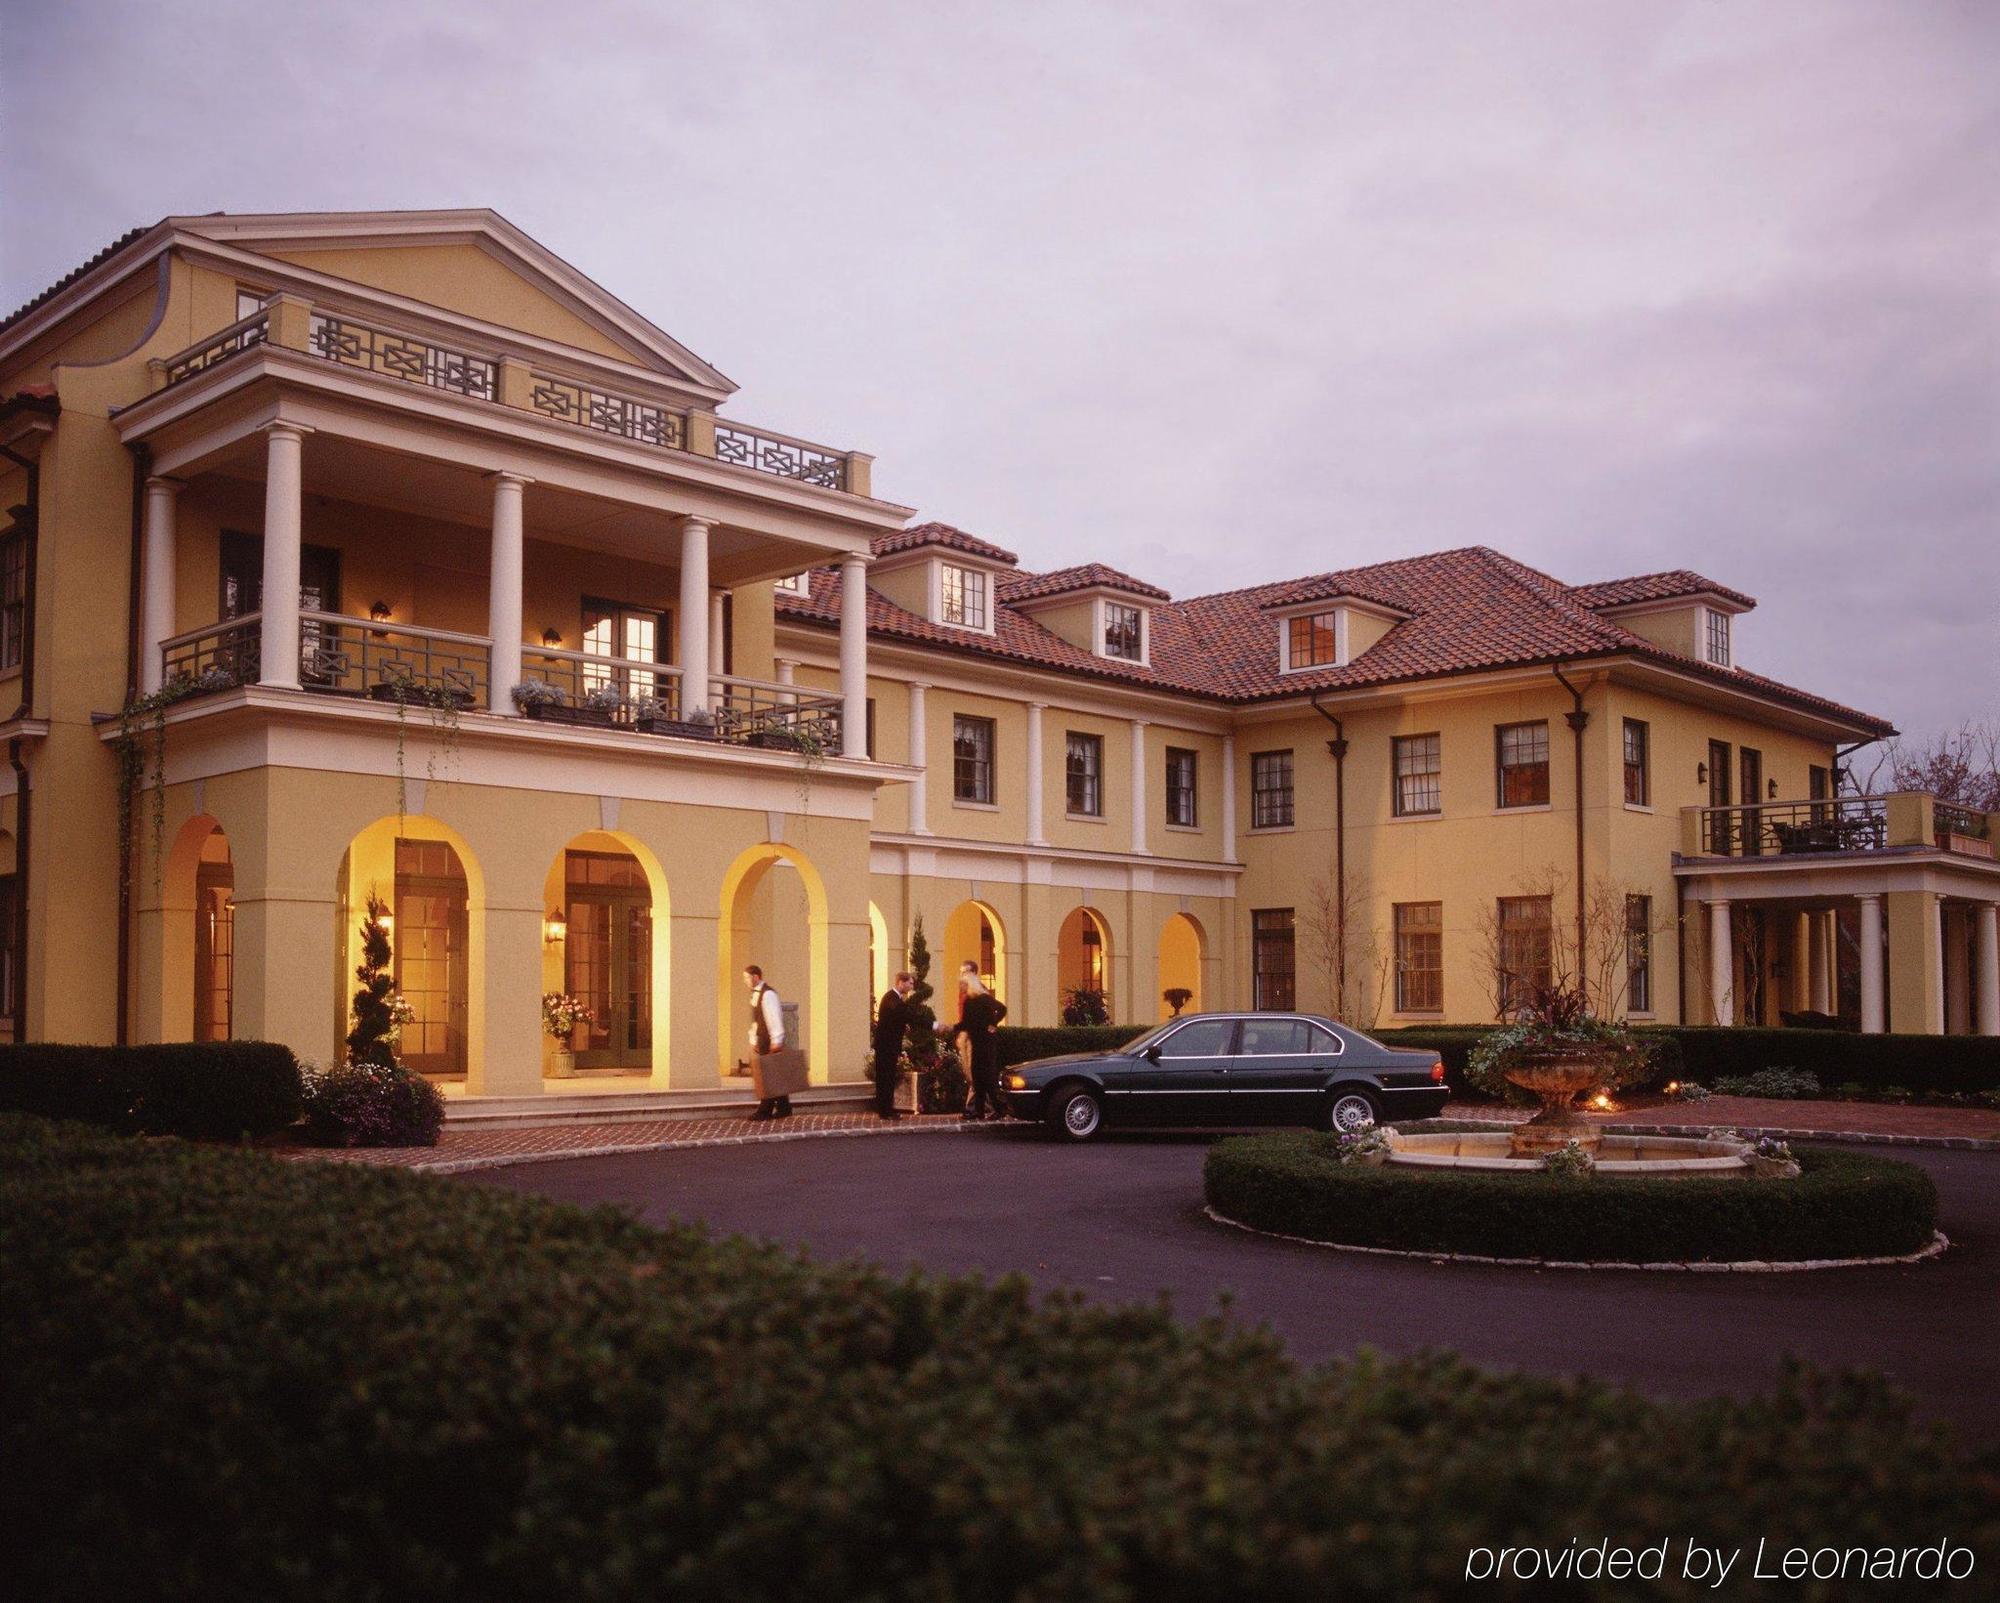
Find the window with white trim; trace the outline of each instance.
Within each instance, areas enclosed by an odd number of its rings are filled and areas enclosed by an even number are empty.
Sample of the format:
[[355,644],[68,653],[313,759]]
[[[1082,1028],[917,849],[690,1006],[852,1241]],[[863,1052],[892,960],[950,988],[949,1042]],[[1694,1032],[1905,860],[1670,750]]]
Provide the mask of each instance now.
[[1140,607],[1107,601],[1103,610],[1103,656],[1131,661],[1140,661],[1143,657],[1143,617]]
[[1713,665],[1731,666],[1731,629],[1732,619],[1730,614],[1711,608],[1706,610],[1706,627],[1705,650],[1706,660]]
[[1197,795],[1198,754],[1194,750],[1169,746],[1165,753],[1166,821],[1172,826],[1195,828],[1198,822]]
[[1400,817],[1434,815],[1441,811],[1441,734],[1433,733],[1394,737],[1392,743],[1394,777],[1393,814]]
[[800,596],[807,596],[810,592],[810,572],[801,573],[777,580],[774,584],[774,589],[783,593]]
[[988,628],[987,575],[983,571],[947,563],[940,566],[940,622],[980,630]]
[[1288,639],[1287,668],[1292,669],[1338,665],[1338,609],[1287,619]]

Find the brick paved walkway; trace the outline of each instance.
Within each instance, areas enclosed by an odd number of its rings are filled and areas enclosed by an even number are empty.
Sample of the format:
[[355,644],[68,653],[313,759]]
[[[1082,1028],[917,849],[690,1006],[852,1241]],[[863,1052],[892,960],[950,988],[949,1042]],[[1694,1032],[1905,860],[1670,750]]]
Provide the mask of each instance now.
[[[558,1159],[644,1151],[851,1136],[980,1131],[951,1115],[928,1115],[887,1123],[867,1112],[800,1113],[775,1124],[757,1124],[740,1117],[567,1124],[540,1128],[463,1129],[447,1126],[436,1148],[286,1149],[281,1156],[449,1173]],[[2000,1111],[1821,1101],[1780,1101],[1717,1096],[1700,1103],[1634,1103],[1615,1112],[1591,1116],[1630,1130],[1708,1126],[1805,1136],[1865,1138],[1874,1142],[1944,1145],[2000,1143]],[[1447,1116],[1511,1121],[1527,1116],[1522,1109],[1474,1104],[1449,1106]]]

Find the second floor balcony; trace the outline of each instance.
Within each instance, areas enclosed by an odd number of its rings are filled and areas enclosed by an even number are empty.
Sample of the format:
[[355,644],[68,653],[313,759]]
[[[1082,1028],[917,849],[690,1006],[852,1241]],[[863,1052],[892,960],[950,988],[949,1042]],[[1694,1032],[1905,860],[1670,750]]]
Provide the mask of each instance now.
[[1992,860],[2000,815],[1968,809],[1920,792],[1882,795],[1770,801],[1753,805],[1683,808],[1682,859],[1797,859],[1931,849],[1971,858]]

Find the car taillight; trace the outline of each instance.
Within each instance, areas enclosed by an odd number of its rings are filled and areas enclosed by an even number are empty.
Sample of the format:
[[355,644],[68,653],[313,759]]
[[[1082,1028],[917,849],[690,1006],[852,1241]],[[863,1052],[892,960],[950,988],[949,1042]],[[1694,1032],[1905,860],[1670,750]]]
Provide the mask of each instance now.
[[1430,1079],[1435,1083],[1442,1083],[1445,1079],[1445,1069],[1441,1059],[1433,1064],[1430,1073]]

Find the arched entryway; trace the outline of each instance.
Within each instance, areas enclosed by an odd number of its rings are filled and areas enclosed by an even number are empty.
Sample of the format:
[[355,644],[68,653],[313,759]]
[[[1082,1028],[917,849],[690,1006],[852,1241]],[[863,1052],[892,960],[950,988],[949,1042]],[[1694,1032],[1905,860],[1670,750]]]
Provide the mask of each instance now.
[[870,998],[871,1004],[888,991],[893,974],[903,966],[903,954],[891,949],[886,921],[879,907],[871,901],[868,906],[869,924],[869,946],[871,989]]
[[[590,831],[573,838],[552,864],[544,886],[543,994],[560,991],[580,997],[590,1007],[594,1022],[579,1029],[574,1042],[576,1070],[581,1073],[649,1073],[666,1060],[664,1022],[656,1013],[670,992],[666,950],[667,904],[665,876],[652,852],[631,837],[612,831]],[[554,1042],[544,1047],[552,1065]]]
[[717,995],[721,1070],[725,1077],[742,1073],[747,1063],[748,995],[741,970],[755,963],[788,1009],[808,1056],[812,1083],[825,1084],[830,1078],[831,987],[827,894],[819,872],[805,854],[787,845],[769,843],[746,849],[725,873],[720,896],[720,929]]
[[216,817],[201,813],[181,826],[165,854],[160,872],[157,915],[159,1007],[155,1027],[161,1040],[223,1041],[234,1036],[235,921],[234,874],[228,838]]
[[934,1005],[941,1017],[956,1017],[958,979],[963,962],[973,961],[986,987],[1006,1003],[1006,942],[1004,925],[996,911],[983,901],[970,900],[960,903],[948,917],[943,931],[941,968],[933,971],[932,983],[939,999]]
[[1065,1004],[1073,991],[1094,991],[1104,995],[1107,1011],[1111,1009],[1112,950],[1108,923],[1101,914],[1088,906],[1071,910],[1063,921],[1058,933],[1057,976],[1061,999]]
[[428,818],[391,816],[366,827],[350,841],[336,884],[335,997],[336,1040],[343,1041],[349,1029],[355,970],[362,957],[361,924],[370,894],[380,896],[390,908],[391,985],[413,1012],[397,1044],[398,1055],[411,1069],[442,1078],[463,1078],[482,1041],[474,999],[480,995],[483,958],[484,885],[475,860],[456,833]]
[[[1158,952],[1158,975],[1161,991],[1158,1016],[1163,1019],[1179,1013],[1198,1012],[1206,1005],[1202,982],[1205,953],[1205,933],[1197,920],[1185,913],[1176,913],[1167,919],[1161,929]],[[1190,992],[1186,998],[1180,998],[1178,1007],[1166,1000],[1167,992]]]

